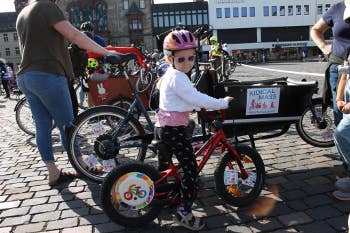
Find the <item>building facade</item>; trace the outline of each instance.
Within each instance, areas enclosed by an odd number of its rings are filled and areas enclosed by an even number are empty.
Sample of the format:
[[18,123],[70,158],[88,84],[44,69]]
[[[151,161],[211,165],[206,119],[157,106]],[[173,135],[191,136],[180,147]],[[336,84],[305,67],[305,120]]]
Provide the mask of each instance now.
[[174,28],[178,25],[181,24],[185,25],[189,30],[194,29],[200,26],[208,27],[208,2],[202,1],[195,2],[174,3],[156,4],[152,4],[152,10],[153,32],[156,37],[157,41],[157,45],[158,49],[162,49],[162,42],[164,38],[169,30]]
[[20,62],[20,52],[19,48],[18,39],[15,26],[17,16],[17,12],[7,12],[5,13],[1,13],[0,16],[0,58],[1,58],[7,61],[5,62],[12,63],[14,66],[15,71]]
[[[339,0],[299,0],[295,1],[281,0],[267,0],[263,1],[245,0],[211,0],[209,3],[209,21],[214,29],[214,34],[218,36],[221,41],[228,44],[230,50],[233,50],[237,56],[243,56],[244,60],[252,57],[259,61],[264,53],[269,59],[299,59],[303,50],[307,51],[308,56],[317,56],[320,52],[315,46],[310,36],[310,29],[333,4],[339,2]],[[326,39],[331,39],[331,33],[327,31]],[[209,50],[208,46],[203,49]]]

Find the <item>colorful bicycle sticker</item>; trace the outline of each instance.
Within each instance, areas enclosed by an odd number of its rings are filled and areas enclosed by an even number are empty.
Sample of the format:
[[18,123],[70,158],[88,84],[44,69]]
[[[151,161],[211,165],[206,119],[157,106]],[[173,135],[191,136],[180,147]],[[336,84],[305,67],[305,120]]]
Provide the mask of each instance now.
[[254,186],[256,182],[256,173],[254,172],[248,172],[248,176],[247,178],[242,180],[242,184],[243,184],[250,187],[254,187]]
[[154,195],[154,184],[152,180],[146,175],[142,173],[138,172],[131,172],[126,174],[119,178],[118,182],[116,183],[114,193],[113,191],[114,199],[119,203],[125,203],[128,209],[136,210],[141,209],[145,207],[150,204],[153,199]]
[[237,171],[233,169],[228,169],[230,170],[225,170],[224,175],[224,184],[227,185],[234,185],[238,184],[238,173]]

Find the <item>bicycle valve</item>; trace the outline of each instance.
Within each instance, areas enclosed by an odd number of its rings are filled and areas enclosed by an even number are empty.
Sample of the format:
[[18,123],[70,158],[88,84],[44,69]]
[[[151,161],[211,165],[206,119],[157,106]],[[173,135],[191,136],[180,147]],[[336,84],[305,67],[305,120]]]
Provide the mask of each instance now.
[[338,73],[346,74],[350,74],[350,67],[348,66],[338,65],[337,67]]

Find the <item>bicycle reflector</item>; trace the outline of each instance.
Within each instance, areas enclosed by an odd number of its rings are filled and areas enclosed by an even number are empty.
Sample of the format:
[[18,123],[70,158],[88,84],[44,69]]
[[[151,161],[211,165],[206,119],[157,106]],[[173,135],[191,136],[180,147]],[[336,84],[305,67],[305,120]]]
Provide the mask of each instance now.
[[120,204],[122,203],[125,204],[128,209],[135,210],[141,209],[145,207],[150,204],[153,199],[155,190],[153,181],[146,175],[142,173],[138,172],[131,172],[125,174],[119,178],[115,186],[113,194],[114,201]]

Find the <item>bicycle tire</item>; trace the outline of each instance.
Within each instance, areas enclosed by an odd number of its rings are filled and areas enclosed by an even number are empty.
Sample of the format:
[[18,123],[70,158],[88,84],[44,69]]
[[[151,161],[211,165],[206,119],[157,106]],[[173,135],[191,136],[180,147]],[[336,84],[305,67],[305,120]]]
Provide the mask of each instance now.
[[[333,110],[331,106],[327,106],[326,110],[324,114],[324,121],[319,125],[317,125],[315,118],[312,114],[310,106],[308,106],[304,111],[301,116],[299,120],[296,124],[296,129],[300,137],[307,143],[314,146],[319,147],[331,147],[335,145],[334,142],[333,136],[332,136],[335,129]],[[315,110],[318,114],[322,114],[322,102],[323,102],[321,98],[316,98],[312,100],[312,104],[315,106]],[[320,117],[321,115],[316,116]]]
[[34,120],[32,115],[31,110],[27,101],[25,97],[21,99],[20,99],[15,108],[15,116],[17,124],[21,130],[28,134],[28,135],[35,136],[36,131],[35,126]]
[[[230,152],[227,153],[222,157],[217,166],[214,173],[215,186],[218,196],[222,198],[225,202],[231,205],[240,207],[242,206],[246,206],[250,204],[257,199],[260,194],[264,184],[265,178],[265,169],[263,161],[261,157],[257,151],[245,145],[237,145],[236,149],[239,154],[244,168],[247,172],[251,172],[250,178],[255,176],[253,174],[257,175],[253,186],[251,188],[251,184],[243,184],[244,180],[239,176],[241,175],[240,170],[235,159]],[[233,185],[226,185],[224,175],[225,177],[225,171],[230,172],[237,172],[237,184]],[[234,167],[234,169],[230,171],[227,169],[227,165],[231,163]],[[249,177],[246,179],[247,181]]]
[[[101,191],[100,190],[101,205],[104,212],[112,221],[122,226],[135,228],[136,227],[142,227],[151,222],[158,216],[162,208],[162,206],[156,203],[153,198],[151,203],[147,206],[141,209],[137,210],[132,210],[128,209],[124,212],[122,212],[126,209],[125,204],[118,203],[114,195],[116,185],[118,181],[122,176],[131,172],[138,172],[147,175],[153,182],[159,179],[160,175],[158,171],[154,168],[146,164],[136,163],[124,165],[114,169],[108,174],[102,184]],[[130,214],[133,216],[126,216],[126,214]],[[144,210],[149,210],[143,214]]]
[[137,78],[136,85],[136,89],[138,93],[143,93],[147,91],[152,86],[154,78],[154,74],[153,73],[149,71],[145,71],[144,76],[142,78],[140,77]]
[[[140,123],[136,119],[131,116],[121,130],[122,135],[118,136],[118,140],[120,144],[137,142],[139,146],[127,148],[123,148],[116,150],[113,142],[110,139],[112,133],[117,125],[117,123],[126,118],[127,112],[120,108],[113,106],[98,106],[87,110],[82,113],[74,120],[73,125],[69,130],[67,142],[68,148],[68,157],[73,167],[84,176],[97,183],[101,183],[108,172],[107,170],[98,172],[90,169],[86,166],[81,165],[78,160],[81,155],[84,158],[90,158],[90,161],[97,161],[96,163],[102,166],[104,161],[108,159],[114,158],[117,165],[132,162],[136,160],[140,161],[144,161],[147,149],[147,142],[145,138],[139,139],[133,141],[123,142],[123,135],[134,136],[144,136],[145,132]],[[113,155],[107,155],[105,151],[105,145],[110,145],[117,151],[107,152],[109,153],[113,153]],[[94,128],[97,123],[97,127],[101,127],[101,134],[97,135]],[[80,149],[78,150],[74,149],[75,144]]]

